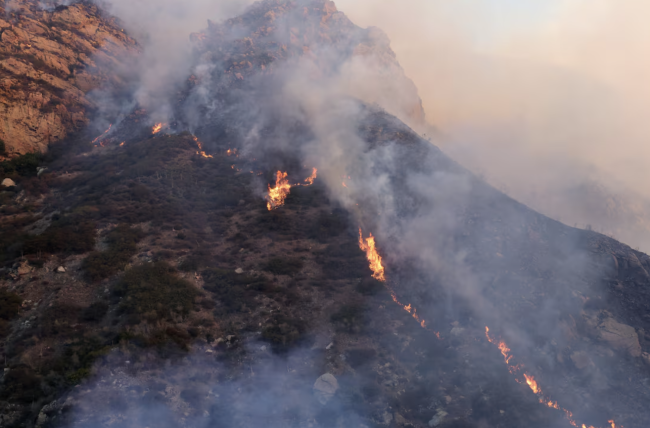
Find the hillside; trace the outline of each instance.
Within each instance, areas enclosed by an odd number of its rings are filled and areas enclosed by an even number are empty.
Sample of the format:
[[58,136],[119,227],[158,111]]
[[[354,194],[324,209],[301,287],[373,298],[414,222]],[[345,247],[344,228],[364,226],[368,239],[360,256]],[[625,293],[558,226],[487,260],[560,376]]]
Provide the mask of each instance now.
[[[0,386],[0,427],[234,427],[430,427],[453,428],[644,427],[650,418],[647,407],[650,354],[649,284],[650,257],[596,232],[569,227],[543,216],[494,189],[442,153],[382,106],[391,90],[369,100],[351,90],[345,77],[359,60],[385,64],[384,73],[396,82],[403,74],[380,32],[356,27],[328,1],[281,2],[268,0],[254,4],[245,14],[194,34],[195,64],[168,123],[153,124],[146,111],[136,108],[102,136],[84,129],[52,145],[46,156],[24,155],[1,164],[18,185],[0,191],[0,332],[5,369]],[[417,91],[405,111],[419,115]],[[286,200],[268,199],[285,189]]]

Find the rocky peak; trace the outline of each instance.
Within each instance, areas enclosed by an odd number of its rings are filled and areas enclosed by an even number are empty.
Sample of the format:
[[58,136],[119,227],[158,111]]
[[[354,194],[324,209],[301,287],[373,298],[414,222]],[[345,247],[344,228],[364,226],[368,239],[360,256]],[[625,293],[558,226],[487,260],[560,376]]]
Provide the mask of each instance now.
[[[341,75],[343,84],[348,85],[351,95],[370,103],[376,103],[413,126],[425,124],[424,110],[415,85],[405,74],[390,46],[390,40],[384,32],[376,27],[360,28],[350,21],[344,13],[337,10],[334,2],[326,0],[311,0],[289,1],[265,0],[256,3],[242,15],[219,24],[209,21],[206,30],[190,35],[200,63],[218,64],[215,74],[224,86],[230,87],[238,81],[245,81],[254,75],[272,73],[279,64],[291,59],[307,58],[315,63],[323,76]],[[197,83],[197,79],[193,77],[192,82]]]
[[95,105],[87,96],[88,92],[103,84],[120,85],[121,81],[116,72],[119,65],[138,50],[136,42],[125,34],[115,19],[104,16],[97,6],[87,3],[53,7],[44,2],[33,0],[14,0],[0,6],[0,138],[5,141],[7,152],[13,154],[47,150],[48,144],[59,140],[88,122],[88,113]]

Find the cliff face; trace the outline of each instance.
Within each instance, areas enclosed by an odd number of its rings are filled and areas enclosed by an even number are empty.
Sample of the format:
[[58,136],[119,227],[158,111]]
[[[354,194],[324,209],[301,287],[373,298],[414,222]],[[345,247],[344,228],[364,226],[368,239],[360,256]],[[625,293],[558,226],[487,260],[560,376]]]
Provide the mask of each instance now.
[[95,5],[79,4],[49,8],[41,2],[30,0],[17,0],[0,5],[0,138],[5,141],[7,151],[10,155],[36,151],[46,152],[49,143],[59,140],[88,121],[88,113],[95,105],[86,95],[101,84],[120,85],[120,78],[115,74],[127,56],[137,51],[136,43],[121,30],[114,19],[105,18]]

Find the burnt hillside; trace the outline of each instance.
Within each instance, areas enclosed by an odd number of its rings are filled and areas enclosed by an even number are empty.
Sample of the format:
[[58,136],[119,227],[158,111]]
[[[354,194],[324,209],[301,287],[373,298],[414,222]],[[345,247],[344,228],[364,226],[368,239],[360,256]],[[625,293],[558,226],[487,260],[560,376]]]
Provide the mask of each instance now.
[[[17,184],[0,191],[0,335],[5,369],[0,386],[0,427],[83,427],[250,427],[433,427],[452,428],[645,427],[650,419],[646,406],[650,368],[648,296],[650,257],[596,232],[572,228],[541,215],[485,184],[381,107],[343,92],[340,78],[365,42],[383,58],[389,51],[324,1],[285,2],[266,1],[255,4],[247,13],[192,36],[197,44],[194,71],[174,101],[174,116],[152,128],[149,114],[141,108],[128,113],[103,135],[83,131],[51,147],[47,155],[23,155],[0,166]],[[272,210],[267,207],[270,189],[279,186],[278,172],[287,174],[288,196]],[[358,241],[361,232],[365,243],[370,233],[375,237],[384,281]]]

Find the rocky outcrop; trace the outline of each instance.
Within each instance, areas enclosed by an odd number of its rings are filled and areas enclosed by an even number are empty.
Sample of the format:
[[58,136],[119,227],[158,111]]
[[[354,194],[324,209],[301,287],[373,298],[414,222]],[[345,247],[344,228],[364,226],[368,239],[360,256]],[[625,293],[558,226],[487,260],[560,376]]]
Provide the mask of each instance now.
[[87,113],[95,105],[85,94],[103,84],[120,85],[120,79],[116,72],[119,66],[138,50],[136,43],[123,32],[114,19],[105,17],[96,6],[84,3],[48,8],[46,3],[33,0],[16,0],[0,5],[0,138],[5,141],[7,151],[10,155],[36,151],[45,152],[49,144],[62,138],[72,131],[87,123]]
[[601,339],[609,343],[614,348],[629,352],[630,356],[638,357],[642,355],[642,350],[639,341],[638,335],[635,328],[618,322],[612,318],[606,318],[599,326],[599,334]]
[[[413,127],[425,126],[425,113],[415,84],[406,76],[390,46],[390,40],[384,32],[376,27],[360,28],[350,21],[345,14],[337,10],[334,2],[323,0],[306,0],[295,2],[281,2],[266,0],[255,4],[244,14],[218,25],[208,20],[208,28],[202,32],[192,34],[191,39],[201,63],[216,66],[212,81],[217,76],[224,87],[247,81],[257,74],[270,74],[287,61],[306,59],[314,62],[309,70],[310,78],[317,79],[335,77],[339,89],[370,104],[375,102],[390,113],[395,115]],[[193,76],[189,81],[194,84],[200,84],[201,77]]]

